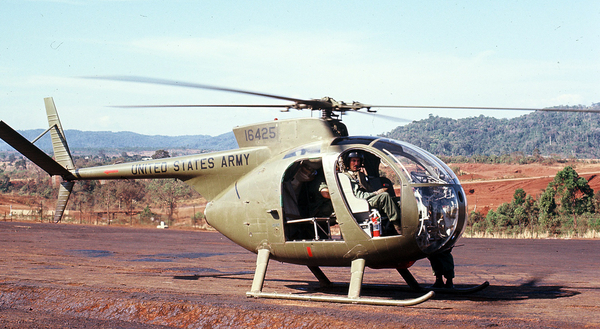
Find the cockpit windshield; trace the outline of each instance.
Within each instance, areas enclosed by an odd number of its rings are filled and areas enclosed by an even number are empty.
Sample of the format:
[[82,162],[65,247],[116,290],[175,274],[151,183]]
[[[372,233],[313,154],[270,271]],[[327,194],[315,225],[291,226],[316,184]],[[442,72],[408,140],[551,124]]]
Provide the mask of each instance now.
[[454,184],[459,182],[454,174],[444,163],[426,151],[413,145],[393,140],[382,139],[371,145],[380,150],[389,156],[391,161],[397,163],[402,169],[408,181],[414,184],[425,183]]

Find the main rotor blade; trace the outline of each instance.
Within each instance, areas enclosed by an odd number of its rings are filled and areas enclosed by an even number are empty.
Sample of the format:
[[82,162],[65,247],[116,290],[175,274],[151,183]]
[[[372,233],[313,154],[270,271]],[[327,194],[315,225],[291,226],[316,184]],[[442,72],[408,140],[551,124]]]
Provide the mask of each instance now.
[[347,110],[346,115],[353,113],[357,113],[367,115],[369,115],[384,119],[397,122],[407,122],[409,123],[415,121],[403,118],[392,116],[382,114],[374,112],[364,112],[360,111],[356,110],[358,111],[348,111]]
[[476,110],[506,110],[529,111],[537,111],[560,112],[585,112],[600,113],[600,108],[589,108],[585,109],[581,108],[523,108],[501,107],[484,107],[462,106],[423,106],[401,105],[372,105],[362,104],[367,108],[388,108],[411,109],[453,109]]
[[120,106],[133,108],[138,107],[215,107],[256,107],[271,108],[269,107],[304,109],[316,109],[329,111],[333,110],[343,112],[374,108],[423,109],[443,109],[466,110],[506,110],[529,111],[573,112],[589,112],[600,113],[600,108],[585,109],[579,108],[528,108],[494,107],[454,106],[431,106],[409,105],[373,105],[356,102],[349,104],[342,102],[335,102],[330,98],[326,97],[322,99],[301,99],[276,95],[222,87],[179,81],[136,76],[92,76],[83,78],[93,79],[132,82],[173,86],[213,90],[231,92],[266,97],[294,102],[294,104],[288,105],[150,105]]
[[293,107],[293,104],[289,105],[284,105],[262,104],[264,105],[256,104],[195,104],[173,104],[171,105],[167,104],[162,105],[122,105],[108,106],[115,108],[187,108],[210,107],[219,107],[244,108],[248,107],[253,108],[289,108]]
[[117,81],[134,82],[151,84],[166,85],[191,88],[223,91],[230,92],[260,96],[290,101],[298,103],[305,103],[310,102],[310,100],[306,100],[269,94],[255,92],[237,89],[227,88],[209,85],[179,81],[135,76],[96,76],[84,77],[84,78],[91,79],[106,80]]

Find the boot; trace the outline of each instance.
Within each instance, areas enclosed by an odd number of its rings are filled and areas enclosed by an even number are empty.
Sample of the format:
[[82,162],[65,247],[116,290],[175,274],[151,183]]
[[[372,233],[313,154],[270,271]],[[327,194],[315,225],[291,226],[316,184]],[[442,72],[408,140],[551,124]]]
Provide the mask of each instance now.
[[441,276],[436,276],[436,280],[432,287],[435,288],[443,288],[444,286],[443,277]]

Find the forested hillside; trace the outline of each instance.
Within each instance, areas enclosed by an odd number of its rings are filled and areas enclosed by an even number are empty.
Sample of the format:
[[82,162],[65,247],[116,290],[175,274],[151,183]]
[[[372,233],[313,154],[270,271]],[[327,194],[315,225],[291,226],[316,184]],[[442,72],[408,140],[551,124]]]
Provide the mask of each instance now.
[[[554,112],[547,112],[537,111],[520,117],[509,119],[499,119],[483,116],[455,120],[431,115],[427,119],[416,121],[404,126],[400,126],[384,136],[409,142],[438,155],[454,156],[493,155],[510,154],[516,152],[521,152],[526,155],[538,154],[543,155],[556,155],[567,158],[571,157],[582,158],[600,158],[600,113]],[[600,109],[600,103],[592,104],[593,108]]]

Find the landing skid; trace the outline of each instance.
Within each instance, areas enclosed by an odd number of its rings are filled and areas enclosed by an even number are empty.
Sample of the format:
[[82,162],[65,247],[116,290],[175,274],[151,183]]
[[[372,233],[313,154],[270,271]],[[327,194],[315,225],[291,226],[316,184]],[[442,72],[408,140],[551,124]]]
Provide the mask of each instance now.
[[489,286],[489,282],[487,281],[479,285],[463,288],[464,287],[443,288],[439,288],[431,286],[424,287],[420,286],[414,277],[408,269],[397,269],[398,271],[409,286],[413,291],[433,291],[437,293],[444,294],[469,294],[477,292],[482,290]]
[[[273,293],[266,293],[262,291],[270,254],[269,249],[262,249],[258,251],[257,262],[257,266],[252,285],[251,291],[246,293],[248,297],[296,300],[325,302],[329,302],[359,304],[394,306],[410,306],[419,304],[429,299],[435,295],[434,291],[429,291],[418,298],[402,300],[374,299],[361,298],[360,294],[363,278],[365,266],[365,259],[357,259],[351,262],[351,277],[349,289],[347,297],[334,297],[310,295],[285,294]],[[309,268],[323,287],[331,285],[330,281],[318,267],[314,266],[309,266]]]
[[362,298],[330,297],[324,296],[304,295],[269,293],[259,292],[258,293],[248,292],[245,294],[249,297],[278,299],[297,300],[307,301],[328,302],[354,304],[381,305],[384,306],[410,306],[422,303],[429,299],[436,294],[432,291],[429,292],[420,297],[412,299],[398,300],[374,299]]

